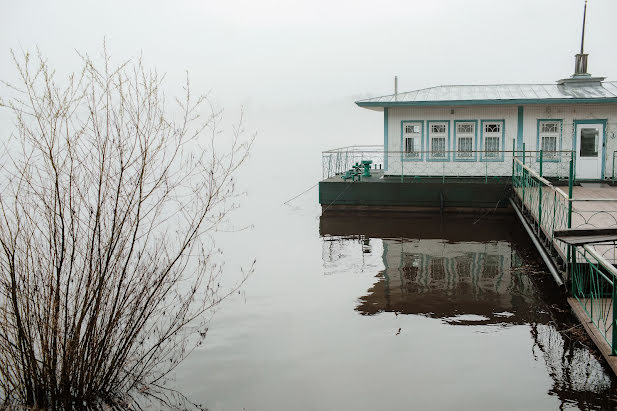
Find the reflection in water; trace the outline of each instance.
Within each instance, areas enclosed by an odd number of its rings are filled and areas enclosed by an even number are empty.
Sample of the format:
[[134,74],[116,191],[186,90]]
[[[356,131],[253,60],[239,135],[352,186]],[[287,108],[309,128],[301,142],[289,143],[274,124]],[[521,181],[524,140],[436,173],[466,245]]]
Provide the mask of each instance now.
[[[474,224],[474,220],[442,220],[436,217],[422,219],[419,227],[403,218],[361,217],[322,217],[323,255],[325,274],[333,274],[343,266],[348,269],[375,270],[377,280],[359,300],[356,309],[360,314],[370,316],[384,312],[420,315],[437,319],[454,326],[489,326],[496,330],[514,326],[528,327],[533,341],[530,354],[536,360],[544,363],[553,383],[548,394],[559,398],[563,406],[575,406],[581,408],[607,408],[615,405],[613,393],[617,387],[614,379],[580,338],[572,330],[580,330],[565,301],[529,245],[529,241],[513,220],[506,217]],[[378,255],[368,258],[371,253],[381,253],[381,267],[376,262]],[[358,228],[371,235],[357,235]],[[342,264],[344,259],[357,266]],[[397,237],[388,234],[389,227]],[[405,234],[405,224],[410,232]]]

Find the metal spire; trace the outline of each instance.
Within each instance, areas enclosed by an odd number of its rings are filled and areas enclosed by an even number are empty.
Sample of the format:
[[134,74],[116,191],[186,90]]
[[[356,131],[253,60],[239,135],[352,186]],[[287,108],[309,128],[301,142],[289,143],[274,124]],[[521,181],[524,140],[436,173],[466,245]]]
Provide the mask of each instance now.
[[585,0],[584,12],[583,19],[582,32],[581,41],[581,45],[580,54],[584,54],[584,40],[585,32],[586,14],[587,4],[587,0]]

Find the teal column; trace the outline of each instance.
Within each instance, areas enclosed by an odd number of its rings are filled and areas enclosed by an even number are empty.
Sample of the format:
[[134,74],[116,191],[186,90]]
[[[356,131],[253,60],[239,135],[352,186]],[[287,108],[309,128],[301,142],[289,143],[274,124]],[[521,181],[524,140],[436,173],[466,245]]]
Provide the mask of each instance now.
[[384,107],[384,170],[388,170],[388,107]]
[[518,123],[517,132],[517,137],[518,145],[519,149],[521,149],[523,144],[524,119],[524,107],[522,106],[518,106],[518,120],[517,125]]

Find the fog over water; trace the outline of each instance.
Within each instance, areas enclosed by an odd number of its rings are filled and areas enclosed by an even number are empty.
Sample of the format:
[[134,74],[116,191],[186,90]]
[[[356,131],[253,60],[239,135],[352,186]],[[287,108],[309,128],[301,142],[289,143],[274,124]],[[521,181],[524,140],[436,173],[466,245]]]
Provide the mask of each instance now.
[[[218,234],[230,280],[256,257],[256,271],[239,294],[219,309],[210,326],[205,346],[199,347],[177,371],[173,384],[192,400],[216,410],[363,409],[541,409],[614,407],[617,383],[590,351],[561,332],[575,325],[563,298],[553,293],[551,280],[516,222],[507,218],[472,220],[431,217],[366,217],[322,218],[315,187],[288,205],[282,203],[314,185],[321,177],[321,150],[353,144],[380,144],[383,140],[383,114],[354,106],[358,98],[392,93],[393,75],[399,75],[399,91],[444,84],[551,82],[570,75],[579,46],[582,1],[562,0],[499,2],[486,0],[388,1],[240,1],[31,2],[2,1],[0,17],[0,79],[15,80],[16,72],[10,61],[9,48],[31,50],[38,46],[62,76],[79,66],[75,50],[100,55],[103,37],[116,62],[143,54],[146,65],[167,74],[165,86],[170,96],[178,93],[187,69],[194,90],[211,90],[217,105],[224,108],[227,125],[245,108],[245,127],[258,134],[250,160],[239,174],[239,185],[247,192],[233,221],[235,227],[254,226],[251,230]],[[617,56],[614,52],[616,1],[590,0],[586,43],[591,73],[617,79]],[[12,126],[4,113],[0,112],[0,139],[6,142]]]

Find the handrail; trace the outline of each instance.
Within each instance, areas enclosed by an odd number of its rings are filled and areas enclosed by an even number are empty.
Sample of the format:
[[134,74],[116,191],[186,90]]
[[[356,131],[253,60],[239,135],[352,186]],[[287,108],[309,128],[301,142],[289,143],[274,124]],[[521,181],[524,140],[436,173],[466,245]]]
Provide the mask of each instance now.
[[583,247],[593,258],[597,260],[599,264],[603,266],[610,274],[612,274],[613,278],[617,278],[617,269],[593,248],[589,245],[584,245]]
[[568,195],[562,190],[560,188],[553,186],[553,184],[549,181],[543,177],[541,176],[534,170],[529,167],[520,160],[518,158],[514,158],[514,161],[517,162],[525,169],[535,178],[544,184],[552,188],[566,199],[568,199]]
[[594,201],[603,202],[617,202],[617,198],[573,198],[569,200],[572,201],[583,201],[596,202]]

